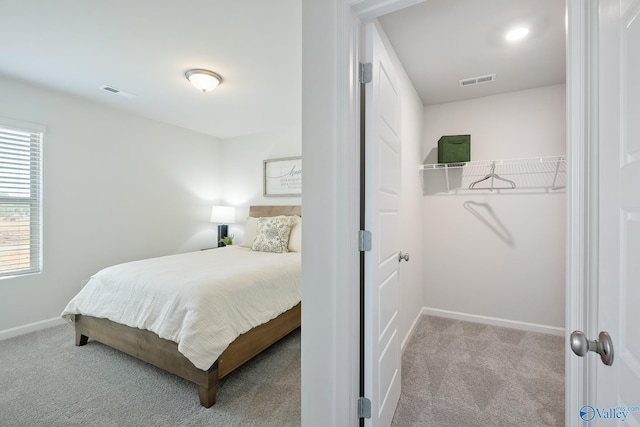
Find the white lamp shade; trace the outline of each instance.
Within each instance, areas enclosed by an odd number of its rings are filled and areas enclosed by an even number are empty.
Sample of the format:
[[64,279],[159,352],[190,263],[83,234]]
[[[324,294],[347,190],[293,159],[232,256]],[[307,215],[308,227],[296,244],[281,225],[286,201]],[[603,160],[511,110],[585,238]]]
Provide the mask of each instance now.
[[194,69],[186,72],[185,75],[192,85],[203,92],[209,91],[215,89],[221,82],[221,77],[217,74],[211,71],[202,69]]
[[222,224],[226,224],[235,223],[235,208],[227,206],[213,206],[212,208],[210,220],[212,222]]

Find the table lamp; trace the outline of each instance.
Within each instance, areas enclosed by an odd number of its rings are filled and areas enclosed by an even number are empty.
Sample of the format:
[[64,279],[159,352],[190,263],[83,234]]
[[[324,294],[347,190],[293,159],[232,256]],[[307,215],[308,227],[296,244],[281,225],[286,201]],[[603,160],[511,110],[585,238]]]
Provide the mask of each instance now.
[[211,213],[210,221],[214,223],[218,223],[218,247],[227,246],[223,243],[219,241],[228,236],[228,223],[235,223],[235,208],[227,206],[213,206]]

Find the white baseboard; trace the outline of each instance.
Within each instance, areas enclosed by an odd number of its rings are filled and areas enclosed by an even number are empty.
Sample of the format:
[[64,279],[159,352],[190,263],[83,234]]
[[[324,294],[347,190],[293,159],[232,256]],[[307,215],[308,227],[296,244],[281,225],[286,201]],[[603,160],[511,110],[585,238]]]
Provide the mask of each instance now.
[[32,323],[13,328],[0,331],[0,341],[8,339],[14,337],[41,330],[56,326],[58,326],[66,323],[63,318],[59,317]]
[[530,332],[536,332],[559,336],[565,336],[565,329],[563,328],[549,326],[523,322],[497,318],[470,314],[431,308],[423,307],[421,314],[448,318],[495,326],[505,327],[522,330]]
[[405,336],[401,343],[401,352],[405,352],[404,351],[412,336],[419,321],[423,314],[420,310],[411,325],[410,329],[406,335]]

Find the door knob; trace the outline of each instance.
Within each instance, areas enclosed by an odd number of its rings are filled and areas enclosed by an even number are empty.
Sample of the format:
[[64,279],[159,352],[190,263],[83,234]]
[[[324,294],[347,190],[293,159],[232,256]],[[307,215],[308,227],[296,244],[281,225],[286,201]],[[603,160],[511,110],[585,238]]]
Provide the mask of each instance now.
[[401,262],[403,260],[405,260],[407,262],[409,261],[410,257],[409,253],[405,253],[399,252],[399,257],[398,261]]
[[588,340],[582,331],[574,331],[570,337],[570,345],[573,352],[577,355],[583,357],[590,351],[595,352],[599,354],[603,363],[608,366],[612,366],[614,355],[613,344],[610,335],[604,331],[600,332],[597,340]]

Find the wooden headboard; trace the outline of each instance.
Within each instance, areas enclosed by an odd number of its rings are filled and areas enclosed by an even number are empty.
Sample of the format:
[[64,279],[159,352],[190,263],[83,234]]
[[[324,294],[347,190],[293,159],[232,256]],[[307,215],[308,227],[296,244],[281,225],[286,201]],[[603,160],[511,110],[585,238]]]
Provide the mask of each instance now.
[[265,217],[283,215],[296,215],[301,216],[301,206],[289,205],[291,206],[250,206],[249,216],[254,217]]

